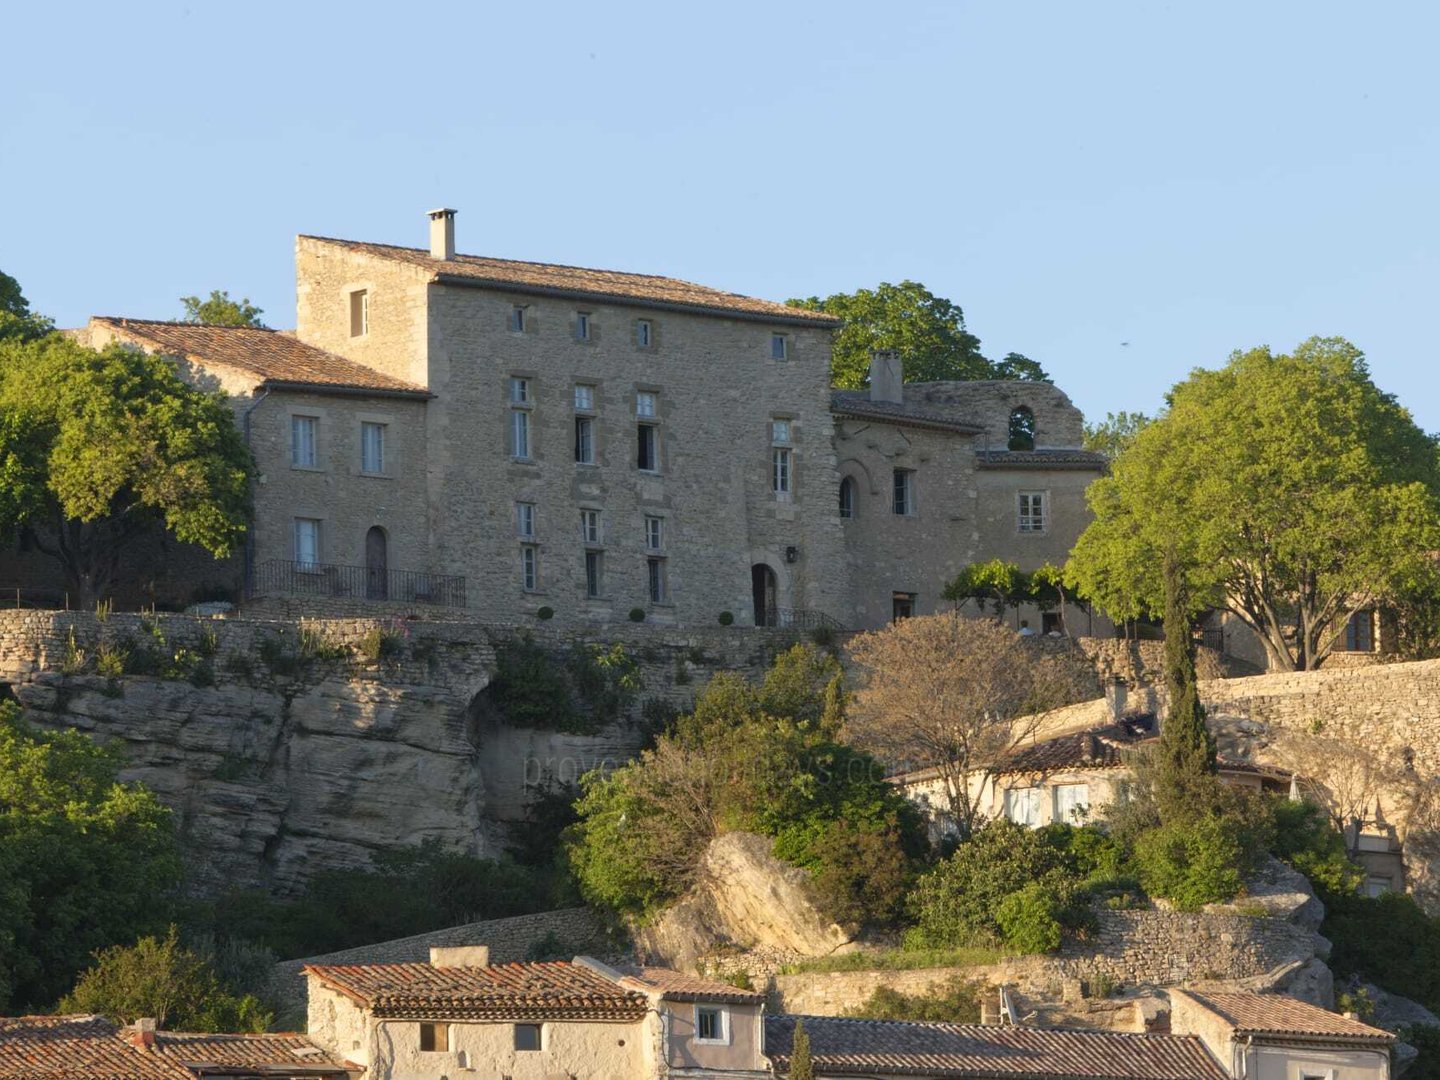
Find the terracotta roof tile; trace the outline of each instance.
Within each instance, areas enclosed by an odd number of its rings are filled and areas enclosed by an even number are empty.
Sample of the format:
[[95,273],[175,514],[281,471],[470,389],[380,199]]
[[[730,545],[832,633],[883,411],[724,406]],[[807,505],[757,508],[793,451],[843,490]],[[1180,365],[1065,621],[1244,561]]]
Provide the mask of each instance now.
[[0,1019],[0,1080],[192,1080],[192,1074],[175,1062],[164,1057],[134,1048],[120,1036],[114,1024],[100,1016],[28,1016]]
[[96,317],[92,321],[134,342],[170,354],[178,354],[202,365],[207,361],[250,371],[270,383],[427,395],[424,388],[377,371],[337,355],[303,343],[289,334],[256,328],[224,327],[112,317]]
[[1171,991],[1188,997],[1232,1024],[1240,1035],[1325,1038],[1354,1043],[1389,1044],[1396,1039],[1391,1033],[1284,995],[1243,992],[1217,992]]
[[661,276],[458,254],[451,260],[435,260],[427,250],[306,235],[305,239],[329,243],[371,256],[411,264],[434,275],[433,280],[493,286],[514,291],[552,293],[587,298],[637,301],[645,304],[725,314],[737,314],[796,324],[829,327],[838,326],[840,321],[833,316]]
[[353,998],[382,1018],[488,1019],[556,1019],[633,1020],[643,1015],[648,1007],[647,997],[638,990],[625,988],[584,965],[556,962],[460,967],[438,967],[421,963],[358,965],[306,965],[304,971]]
[[996,776],[1023,773],[1047,773],[1074,768],[1101,769],[1124,767],[1127,763],[1125,752],[1141,743],[1153,734],[1132,723],[1116,724],[1060,736],[1020,747],[1014,750],[991,770]]
[[718,1002],[741,1004],[760,1004],[766,999],[764,994],[725,983],[663,968],[645,967],[636,975],[629,975],[623,981],[623,985],[633,985],[652,992],[658,991],[664,999],[677,1001]]
[[831,408],[833,413],[861,418],[881,420],[908,425],[948,430],[966,434],[977,434],[985,430],[981,426],[958,417],[952,412],[937,408],[933,409],[912,405],[871,400],[867,390],[834,390],[832,394]]
[[1194,1036],[898,1022],[786,1015],[766,1019],[766,1054],[782,1072],[788,1067],[796,1019],[803,1019],[817,1073],[828,1075],[916,1075],[928,1077],[1071,1078],[1078,1080],[1226,1080],[1227,1074]]
[[1104,455],[1079,449],[1038,449],[1033,451],[987,450],[976,450],[978,466],[982,468],[997,468],[1012,469],[1016,468],[1066,470],[1103,471],[1108,467],[1109,461]]
[[200,1071],[205,1066],[253,1067],[262,1066],[282,1066],[295,1071],[295,1075],[323,1076],[347,1076],[346,1068],[303,1035],[292,1033],[250,1034],[209,1034],[160,1031],[156,1035],[155,1052],[161,1056]]

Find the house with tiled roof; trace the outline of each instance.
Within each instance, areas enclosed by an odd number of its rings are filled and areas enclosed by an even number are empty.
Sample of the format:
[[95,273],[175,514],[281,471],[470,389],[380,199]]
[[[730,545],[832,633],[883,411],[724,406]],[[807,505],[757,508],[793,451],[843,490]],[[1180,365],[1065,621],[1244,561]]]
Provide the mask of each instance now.
[[[293,600],[301,611],[367,614],[395,605],[447,605],[488,621],[517,623],[548,607],[561,622],[605,623],[642,611],[649,622],[713,626],[725,611],[735,624],[868,627],[942,606],[941,589],[967,563],[1002,555],[1026,567],[1062,561],[1086,520],[1083,491],[1105,460],[1081,449],[1082,417],[1061,391],[1047,383],[998,381],[904,384],[898,356],[877,354],[867,391],[833,391],[829,385],[833,316],[669,277],[457,253],[454,210],[437,210],[426,249],[304,235],[296,239],[297,325],[293,333],[96,316],[82,336],[95,346],[115,341],[170,357],[187,380],[227,395],[257,462],[253,523],[241,561],[186,573],[222,578],[251,598]],[[175,557],[156,572],[174,595],[184,588]],[[1021,614],[1039,631],[1059,616],[1029,610]]]

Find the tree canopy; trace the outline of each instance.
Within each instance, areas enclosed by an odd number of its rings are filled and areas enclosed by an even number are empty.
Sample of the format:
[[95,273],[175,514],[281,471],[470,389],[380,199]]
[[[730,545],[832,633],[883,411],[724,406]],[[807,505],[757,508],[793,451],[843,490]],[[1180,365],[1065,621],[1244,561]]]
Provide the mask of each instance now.
[[181,380],[166,360],[115,344],[96,352],[56,334],[40,340],[0,342],[0,530],[33,529],[37,548],[61,562],[74,597],[82,607],[103,596],[126,553],[127,544],[158,523],[182,542],[197,544],[219,557],[227,557],[239,542],[247,525],[252,458],[222,397],[198,391]]
[[1086,493],[1095,519],[1080,537],[1066,569],[1071,581],[1116,621],[1159,613],[1165,605],[1162,566],[1167,552],[1177,557],[1191,609],[1225,608],[1249,625],[1263,642],[1273,667],[1284,670],[1315,668],[1331,653],[1351,614],[1401,593],[1434,573],[1433,554],[1440,545],[1436,446],[1392,396],[1375,388],[1362,353],[1343,338],[1311,338],[1289,354],[1274,354],[1267,346],[1236,353],[1222,370],[1198,370],[1171,390],[1165,415],[1141,429],[1113,463],[1111,475],[1094,482]]
[[229,297],[228,291],[214,289],[204,301],[196,295],[179,298],[184,310],[183,321],[193,323],[217,326],[266,328],[260,317],[263,313],[262,309],[252,305],[248,298],[234,300]]
[[0,342],[8,340],[29,340],[43,336],[53,330],[53,324],[50,320],[31,311],[29,303],[24,296],[21,287],[16,279],[0,271]]
[[1010,353],[1001,361],[992,363],[980,351],[980,339],[966,329],[962,308],[947,299],[933,294],[923,284],[907,280],[897,285],[883,281],[874,289],[787,301],[791,306],[823,312],[845,320],[834,340],[830,381],[836,387],[854,389],[868,385],[871,350],[896,350],[902,357],[906,382],[989,379],[1023,379],[1050,381],[1039,364],[1018,353]]
[[0,704],[0,1012],[48,1006],[67,989],[94,951],[164,926],[167,890],[178,882],[179,868],[169,811],[141,786],[116,782],[122,759],[118,748],[101,746],[77,731],[42,732],[24,724],[14,703]]
[[1083,449],[1103,454],[1112,460],[1131,444],[1140,430],[1150,423],[1152,418],[1141,412],[1120,411],[1107,413],[1104,420],[1096,424],[1084,423]]

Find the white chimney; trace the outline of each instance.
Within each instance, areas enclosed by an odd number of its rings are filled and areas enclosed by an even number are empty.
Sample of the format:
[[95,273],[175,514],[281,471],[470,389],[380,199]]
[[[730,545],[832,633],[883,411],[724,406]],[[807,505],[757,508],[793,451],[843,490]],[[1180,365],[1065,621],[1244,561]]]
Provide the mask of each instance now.
[[485,945],[473,945],[469,946],[430,947],[430,966],[435,967],[483,967],[489,965],[489,947]]
[[447,261],[453,260],[455,255],[454,218],[457,211],[453,209],[439,208],[429,212],[430,226],[430,253],[432,258]]
[[885,350],[873,350],[871,354],[870,375],[870,397],[872,401],[900,404],[904,402],[902,361],[898,352]]

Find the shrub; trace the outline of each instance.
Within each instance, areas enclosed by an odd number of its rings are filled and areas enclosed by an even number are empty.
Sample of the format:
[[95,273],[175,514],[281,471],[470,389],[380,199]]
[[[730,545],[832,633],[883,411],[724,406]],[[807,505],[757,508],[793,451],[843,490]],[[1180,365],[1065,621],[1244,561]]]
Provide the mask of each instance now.
[[644,608],[640,607],[634,607],[628,612],[628,617],[631,622],[638,623],[644,622],[646,617],[646,612]]
[[1135,859],[1142,884],[1150,895],[1167,898],[1181,911],[1197,911],[1207,903],[1228,901],[1237,895],[1243,886],[1246,861],[1242,834],[1243,826],[1231,817],[1211,814],[1204,817],[1161,826],[1140,837],[1135,843]]
[[553,607],[546,605],[539,608],[536,614],[538,619],[542,621],[547,621],[553,618],[555,614]]
[[1440,1080],[1440,1026],[1424,1024],[1412,1024],[1397,1027],[1396,1033],[1400,1040],[1416,1048],[1420,1052],[1415,1061],[1404,1073],[1406,1080]]
[[735,618],[733,614],[727,610],[719,613],[718,620],[719,624],[723,626],[729,626],[733,624]]
[[811,888],[822,911],[835,921],[844,925],[878,927],[893,924],[900,915],[907,889],[913,879],[913,861],[895,840],[901,829],[893,815],[888,821],[876,824],[856,824],[844,819],[829,821],[807,853],[812,864]]
[[1440,919],[1428,916],[1407,894],[1388,892],[1373,898],[1352,894],[1322,894],[1327,913],[1321,932],[1334,945],[1329,962],[1338,976],[1354,976],[1374,983],[1385,989],[1415,999],[1433,1011],[1440,1011]]
[[996,909],[995,917],[1006,945],[1018,952],[1025,954],[1050,952],[1058,948],[1062,938],[1062,927],[1058,917],[1064,906],[1054,888],[1038,882],[1031,882],[1019,890],[1006,896]]
[[575,955],[575,951],[561,939],[553,930],[549,930],[530,944],[525,953],[525,961],[530,962],[539,962],[569,959]]
[[124,675],[129,657],[129,651],[125,646],[102,641],[97,650],[96,657],[96,673],[111,679],[117,679]]
[[357,651],[368,663],[376,663],[398,657],[404,650],[403,634],[382,626],[374,626],[364,633],[357,644]]
[[1337,894],[1348,894],[1356,891],[1365,878],[1363,869],[1350,860],[1343,836],[1332,824],[1323,809],[1309,802],[1277,799],[1271,809],[1273,832],[1271,850],[1274,855],[1306,876],[1319,891]]
[[956,976],[930,995],[911,995],[883,986],[877,988],[866,1002],[842,1014],[849,1017],[878,1020],[940,1022],[974,1024],[980,1021],[980,1003],[985,984]]

